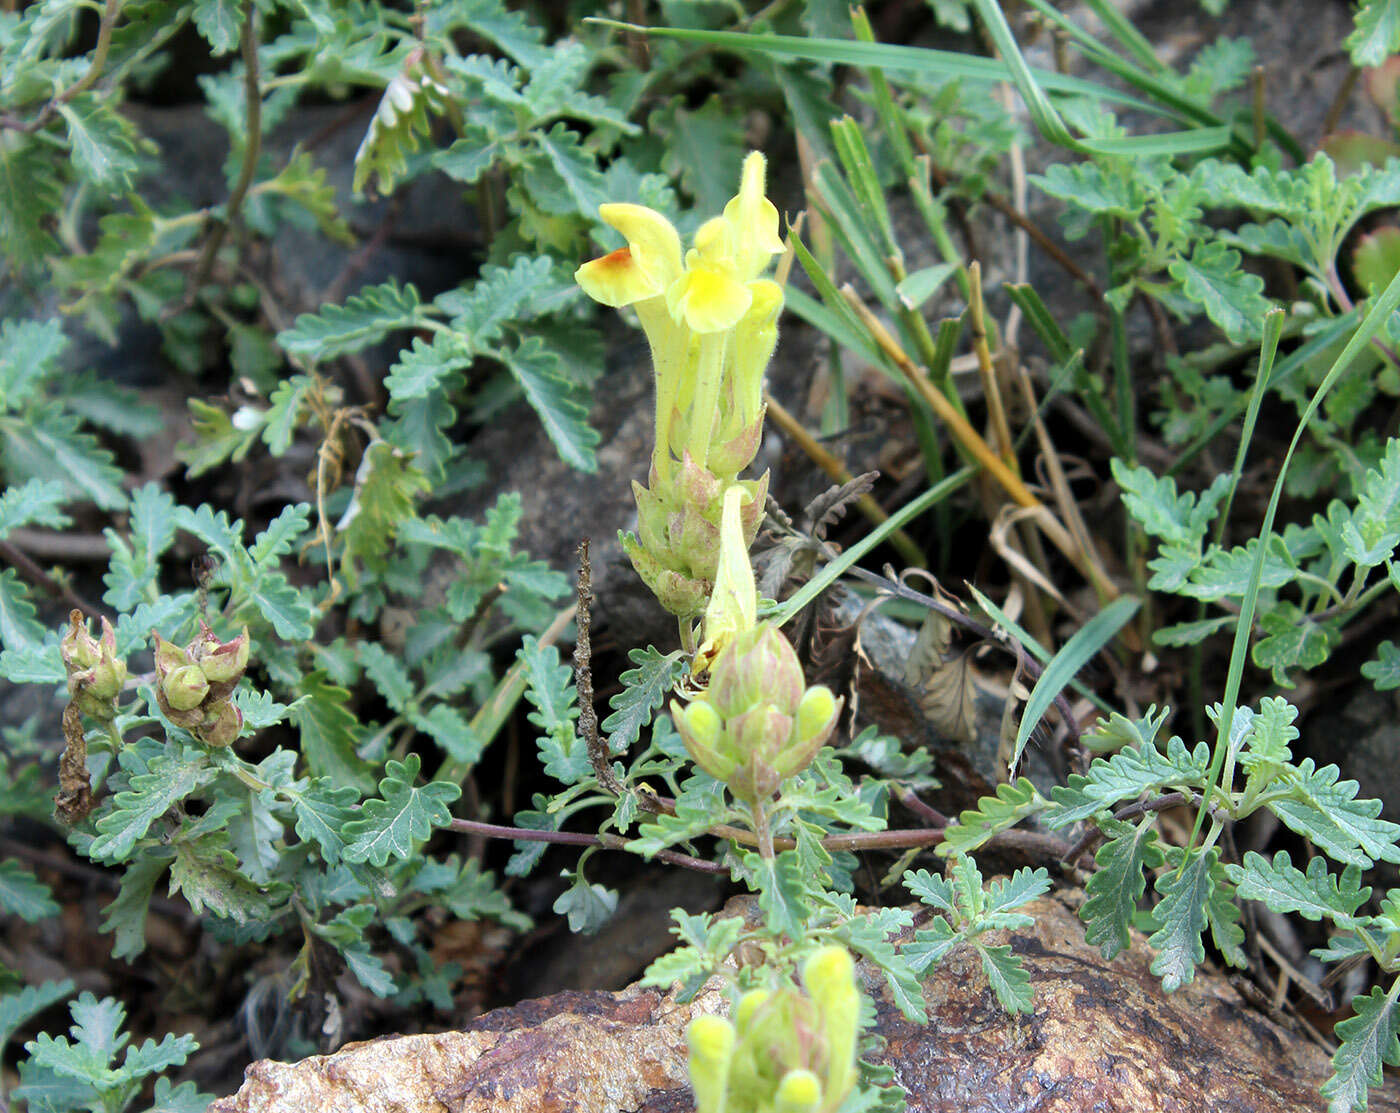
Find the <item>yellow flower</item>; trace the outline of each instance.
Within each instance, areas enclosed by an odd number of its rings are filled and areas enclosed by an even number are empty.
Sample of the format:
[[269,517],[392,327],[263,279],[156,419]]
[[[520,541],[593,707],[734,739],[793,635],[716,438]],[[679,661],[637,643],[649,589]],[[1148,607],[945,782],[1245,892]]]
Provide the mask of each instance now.
[[767,266],[773,254],[783,251],[777,210],[764,195],[765,161],[762,153],[752,152],[744,161],[739,193],[727,203],[723,215],[709,220],[697,231],[693,248],[686,254],[683,267],[679,235],[669,220],[657,211],[636,204],[612,203],[599,206],[600,218],[625,236],[628,246],[579,266],[574,277],[589,296],[611,307],[630,306],[662,295],[674,321],[702,334],[732,329],[748,312],[754,296],[749,287]]
[[682,273],[680,238],[673,225],[661,214],[645,206],[621,203],[608,203],[600,206],[599,215],[602,220],[623,234],[628,242],[626,247],[584,264],[575,273],[576,280],[584,291],[595,300],[612,307],[621,307],[662,295]]
[[705,640],[697,654],[693,669],[697,674],[706,670],[717,655],[736,634],[753,628],[757,620],[757,591],[740,517],[742,504],[752,501],[752,494],[735,484],[724,493],[720,533],[720,552],[715,583],[705,615],[703,627]]

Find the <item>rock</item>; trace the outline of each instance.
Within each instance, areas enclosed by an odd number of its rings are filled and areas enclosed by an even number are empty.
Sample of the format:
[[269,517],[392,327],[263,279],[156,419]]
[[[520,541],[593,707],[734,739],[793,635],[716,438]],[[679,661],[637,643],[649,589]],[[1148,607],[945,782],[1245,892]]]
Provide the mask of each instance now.
[[[1008,937],[1025,964],[1037,996],[1034,1014],[1016,1019],[1000,1011],[974,954],[953,954],[924,983],[930,1023],[913,1025],[893,1007],[880,971],[862,962],[859,975],[876,1001],[879,1031],[889,1042],[881,1057],[908,1092],[910,1113],[1200,1113],[1295,1113],[1326,1108],[1318,1090],[1330,1070],[1323,1050],[1252,1011],[1219,973],[1201,968],[1192,984],[1169,996],[1149,970],[1150,952],[1138,934],[1130,951],[1108,963],[1086,942],[1073,908],[1081,893],[1029,905],[1035,927]],[[636,986],[619,993],[564,993],[488,1013],[461,1032],[385,1038],[293,1064],[255,1062],[238,1094],[212,1104],[210,1113],[513,1113],[517,1110],[581,1113],[693,1109],[686,1083],[683,1028],[697,1012],[724,1012],[728,1003],[713,981],[689,1006]],[[1393,1082],[1370,1095],[1370,1113],[1395,1113],[1400,1089]]]
[[212,1104],[209,1113],[312,1113],[353,1110],[362,1113],[559,1113],[566,1111],[637,1109],[651,1094],[686,1090],[684,1027],[698,1011],[720,1011],[725,1002],[717,987],[707,987],[691,1004],[683,1006],[657,991],[631,988],[620,993],[567,992],[487,1013],[463,1031],[382,1039],[348,1045],[337,1053],[287,1065],[263,1060],[247,1068],[245,1085],[235,1095]]

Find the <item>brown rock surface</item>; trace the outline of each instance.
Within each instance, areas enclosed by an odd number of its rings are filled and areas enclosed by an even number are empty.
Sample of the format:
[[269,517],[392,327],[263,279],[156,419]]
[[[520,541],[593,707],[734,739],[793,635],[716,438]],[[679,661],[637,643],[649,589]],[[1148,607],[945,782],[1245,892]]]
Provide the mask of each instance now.
[[[1326,1108],[1317,1091],[1329,1070],[1322,1050],[1262,1017],[1243,1003],[1222,977],[1202,969],[1193,984],[1167,996],[1148,969],[1150,954],[1139,936],[1131,952],[1107,963],[1086,943],[1070,899],[1048,898],[1031,905],[1036,925],[1009,938],[1027,966],[1036,995],[1035,1014],[1015,1020],[999,1010],[974,955],[952,955],[926,981],[929,1025],[912,1025],[891,1005],[879,972],[862,964],[861,975],[878,1004],[880,1032],[889,1040],[885,1054],[915,1113],[1298,1113]],[[691,1005],[680,1006],[667,996],[633,987],[621,993],[565,993],[486,1014],[465,1031],[375,1040],[294,1064],[254,1063],[240,1092],[213,1104],[210,1113],[525,1113],[602,1113],[691,1109],[685,1078],[683,1029],[694,1013],[724,1009],[723,995],[709,986]],[[1394,1082],[1371,1096],[1370,1113],[1400,1110]]]

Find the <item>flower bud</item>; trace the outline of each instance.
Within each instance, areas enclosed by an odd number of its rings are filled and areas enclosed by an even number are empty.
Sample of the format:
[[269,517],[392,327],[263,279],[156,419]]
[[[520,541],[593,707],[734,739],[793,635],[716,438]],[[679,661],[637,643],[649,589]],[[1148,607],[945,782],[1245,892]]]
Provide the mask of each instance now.
[[205,717],[203,723],[194,729],[195,735],[208,746],[219,748],[227,748],[238,739],[242,729],[244,719],[241,710],[229,701],[225,700],[217,703]]
[[177,711],[189,711],[199,706],[205,699],[209,691],[209,683],[199,665],[187,664],[171,671],[161,682],[161,690],[170,706]]
[[155,644],[154,653],[156,674],[158,681],[162,681],[173,671],[192,662],[185,649],[163,639],[156,630],[151,631]]
[[722,720],[711,704],[702,697],[683,707],[676,701],[672,701],[673,720],[692,759],[703,771],[718,780],[726,782],[731,778],[738,763],[732,747],[727,742]]
[[114,629],[105,617],[100,618],[102,636],[95,640],[88,631],[86,621],[78,610],[70,612],[70,627],[60,643],[60,651],[67,674],[70,695],[81,711],[95,718],[109,721],[115,713],[115,702],[126,680],[127,672],[125,661],[117,655]]
[[688,1054],[688,1070],[696,1100],[696,1113],[718,1113],[725,1108],[736,1032],[732,1024],[718,1016],[703,1014],[694,1018],[686,1028]]
[[89,633],[86,621],[81,611],[75,609],[70,612],[70,628],[60,641],[60,652],[66,670],[70,675],[74,672],[90,669],[97,663],[101,654],[100,643]]
[[796,716],[796,739],[800,745],[815,741],[818,746],[825,743],[835,725],[841,704],[825,686],[818,685],[806,690],[798,706]]
[[860,1005],[860,996],[855,979],[854,964],[849,953],[843,947],[831,945],[821,948],[808,959],[803,968],[803,985],[821,1013],[825,1047],[825,1087],[827,1095],[839,1103],[855,1084]]
[[822,1088],[819,1080],[813,1072],[803,1069],[796,1069],[788,1072],[784,1075],[777,1089],[773,1107],[774,1113],[814,1113],[820,1107],[822,1098]]
[[200,638],[196,645],[196,661],[209,684],[236,684],[243,675],[249,662],[250,652],[250,641],[246,626],[231,642],[221,642],[206,625],[202,627]]
[[786,714],[794,714],[803,695],[804,679],[800,663],[791,645],[778,627],[766,622],[735,634],[726,652],[722,652],[711,667],[709,691],[720,712],[728,716],[737,715],[762,703],[769,704]]

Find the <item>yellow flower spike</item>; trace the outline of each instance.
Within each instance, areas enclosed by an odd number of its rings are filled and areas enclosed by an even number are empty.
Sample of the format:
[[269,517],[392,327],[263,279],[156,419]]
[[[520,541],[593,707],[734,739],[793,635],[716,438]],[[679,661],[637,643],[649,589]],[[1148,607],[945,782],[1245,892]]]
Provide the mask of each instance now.
[[662,295],[682,272],[680,239],[675,229],[665,217],[651,209],[633,204],[610,203],[599,206],[599,218],[623,234],[628,242],[627,246],[584,264],[575,271],[575,279],[589,296],[603,304],[618,308]]
[[738,484],[728,488],[724,494],[720,534],[720,554],[714,586],[704,619],[705,640],[696,655],[695,672],[704,671],[735,634],[753,628],[757,620],[757,589],[745,542],[741,511],[743,504],[752,501],[752,495]]
[[707,264],[724,267],[732,264],[732,235],[733,227],[730,221],[721,216],[710,219],[700,226],[694,236],[694,252]]

